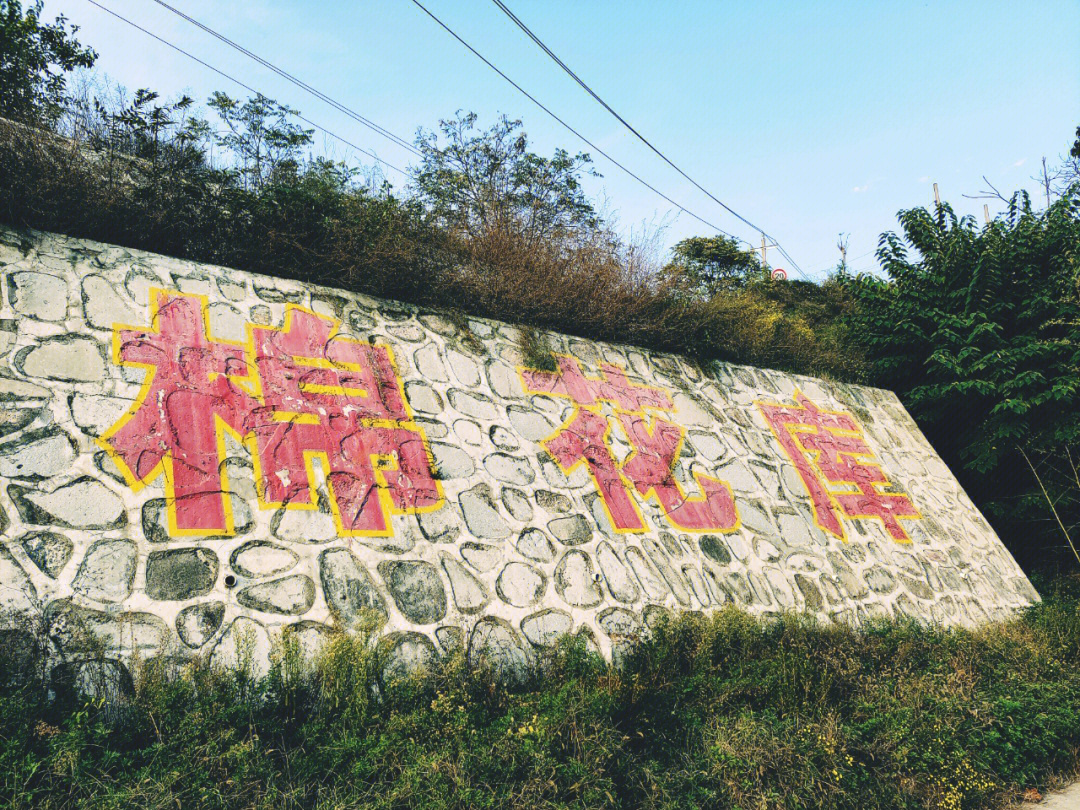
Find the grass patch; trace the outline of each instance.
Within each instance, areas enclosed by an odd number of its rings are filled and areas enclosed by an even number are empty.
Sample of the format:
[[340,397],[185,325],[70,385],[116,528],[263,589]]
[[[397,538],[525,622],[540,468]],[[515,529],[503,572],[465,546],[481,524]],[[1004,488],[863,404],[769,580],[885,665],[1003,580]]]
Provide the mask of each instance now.
[[544,337],[534,329],[530,327],[521,327],[519,331],[518,345],[523,357],[523,365],[527,368],[550,372],[555,372],[558,368],[556,359]]
[[1004,807],[1023,790],[1075,771],[1080,750],[1080,582],[1055,585],[1045,602],[1011,622],[966,632],[887,622],[860,630],[818,626],[794,616],[766,624],[732,608],[707,618],[689,615],[662,624],[615,670],[571,642],[543,658],[526,685],[509,689],[452,656],[424,676],[386,684],[378,645],[361,636],[337,635],[312,665],[305,665],[294,642],[279,643],[267,678],[217,672],[196,661],[181,668],[159,661],[136,667],[129,696],[117,707],[66,692],[50,702],[40,680],[5,686],[0,697],[0,805],[11,808],[136,807],[276,808],[507,807],[970,808]]

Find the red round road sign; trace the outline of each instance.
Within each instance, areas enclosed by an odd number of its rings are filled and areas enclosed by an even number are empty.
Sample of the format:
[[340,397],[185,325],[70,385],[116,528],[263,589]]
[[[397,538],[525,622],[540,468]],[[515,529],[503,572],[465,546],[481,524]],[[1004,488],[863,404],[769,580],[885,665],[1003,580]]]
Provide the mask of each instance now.
[[787,280],[788,276],[787,272],[783,269],[777,268],[772,271],[772,278],[778,280]]

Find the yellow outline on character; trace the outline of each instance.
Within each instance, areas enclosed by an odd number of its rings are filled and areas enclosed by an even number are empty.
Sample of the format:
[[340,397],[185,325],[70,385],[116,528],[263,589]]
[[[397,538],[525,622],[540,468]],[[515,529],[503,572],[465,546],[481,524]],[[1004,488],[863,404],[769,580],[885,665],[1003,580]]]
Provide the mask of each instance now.
[[[388,519],[386,530],[345,530],[330,476],[328,455],[322,451],[305,451],[303,455],[309,499],[286,502],[265,501],[261,464],[254,433],[240,434],[215,413],[214,427],[225,522],[225,530],[181,529],[176,525],[176,501],[171,452],[141,478],[137,477],[110,441],[147,402],[156,371],[153,364],[122,360],[120,336],[124,330],[161,334],[157,326],[161,296],[198,298],[207,341],[243,349],[248,374],[244,376],[229,375],[244,391],[264,405],[265,400],[259,378],[255,372],[255,329],[285,333],[291,329],[293,313],[299,312],[315,317],[331,325],[328,341],[340,336],[341,321],[320,314],[300,305],[287,304],[282,328],[245,323],[246,343],[214,337],[210,328],[208,296],[153,287],[149,291],[150,327],[116,323],[112,327],[112,361],[119,366],[145,369],[146,374],[135,401],[117,421],[96,440],[118,467],[132,491],[139,492],[164,473],[169,536],[230,536],[235,534],[235,522],[224,461],[227,457],[225,443],[226,433],[248,449],[252,459],[258,505],[262,510],[277,509],[313,510],[318,508],[318,491],[314,463],[317,458],[324,471],[331,509],[339,537],[393,536],[393,528]],[[433,504],[399,509],[393,505],[383,470],[397,463],[393,454],[372,454],[370,458],[381,510],[384,516],[423,513],[437,510],[446,503],[441,481],[432,476],[438,498]],[[357,420],[364,427],[407,430],[418,435],[429,463],[433,464],[433,455],[426,434],[416,421],[406,398],[392,347],[380,346],[387,354],[406,415],[406,420],[364,419]],[[319,424],[318,414],[283,412],[272,413],[272,421],[302,424]],[[327,359],[293,357],[302,366],[359,371],[361,367],[352,363],[336,364]],[[304,393],[329,393],[350,396],[369,396],[365,390],[332,386],[318,386],[332,390],[308,391]],[[369,344],[349,338],[342,339],[365,347]]]
[[[850,495],[863,494],[854,480],[828,481],[820,480],[821,488],[826,494],[837,515],[837,522],[840,527],[840,535],[820,522],[817,509],[812,507],[815,525],[823,531],[838,538],[843,542],[848,542],[844,517],[854,519],[861,518],[883,520],[879,515],[865,514],[849,514],[836,499],[836,495]],[[878,461],[860,461],[859,466],[877,467],[886,481],[872,484],[875,494],[906,497],[917,515],[896,515],[897,520],[915,520],[923,517],[908,493],[898,490],[888,493],[879,491],[880,485],[895,486]],[[798,403],[801,392],[797,387],[792,394],[794,405],[761,400],[753,400],[760,414],[787,457],[788,453],[777,431],[761,409],[763,405],[789,410],[810,410]],[[819,462],[823,451],[806,449],[796,436],[802,433],[815,433],[820,429],[816,426],[787,424],[785,428],[804,454],[809,457],[820,479],[822,478]],[[858,427],[855,431],[821,426],[835,435],[861,439],[869,447],[864,429],[858,419],[851,413],[821,408],[814,404],[818,412],[848,418]],[[866,453],[838,452],[838,456],[863,457],[875,460],[876,454],[871,451]],[[907,546],[913,542],[901,523],[905,538],[889,537],[898,544]],[[842,486],[846,485],[854,487],[854,491],[834,491],[826,484]],[[812,501],[814,495],[800,473],[799,478]]]
[[[611,456],[622,486],[642,528],[619,528],[596,477],[586,459],[578,458],[568,467],[564,466],[554,454],[548,452],[558,467],[568,476],[583,463],[599,495],[602,507],[615,534],[639,534],[651,531],[637,502],[638,492],[636,485],[623,473],[623,467],[639,450],[620,421],[620,427],[633,451],[621,463]],[[547,396],[568,400],[574,404],[574,411],[556,430],[539,442],[543,446],[563,433],[578,417],[581,411],[587,411],[604,419],[605,429],[600,441],[610,450],[611,421],[602,415],[600,402],[606,402],[617,406],[617,401],[607,397],[594,396],[595,404],[587,405],[579,403],[569,394],[550,391],[542,391],[530,388],[524,372],[538,372],[558,376],[562,371],[551,372],[520,365],[515,367],[524,391],[528,394]],[[639,411],[631,411],[614,407],[614,413],[650,419],[647,411],[654,411],[650,423],[646,423],[646,432],[652,437],[658,416],[676,411],[673,399],[661,388],[632,382],[623,365],[603,361],[607,365],[620,370],[631,389],[640,389],[658,392],[673,402],[669,408],[644,403]],[[736,508],[734,525],[729,528],[687,528],[676,524],[661,502],[654,486],[639,495],[644,503],[655,499],[669,524],[678,531],[693,533],[714,533],[725,534],[737,531],[741,526],[741,517]],[[669,422],[680,430],[680,438],[672,457],[669,472],[673,473],[682,451],[688,431],[684,426]],[[734,506],[734,495],[729,482],[694,471],[693,477],[700,487],[702,479],[712,481],[724,486],[731,495]],[[673,477],[673,482],[685,502],[692,503],[704,502],[707,496],[688,497]],[[572,355],[552,352],[553,356],[572,360],[580,367],[580,360]],[[589,377],[582,370],[582,377],[589,382],[602,383],[608,381],[603,377]]]

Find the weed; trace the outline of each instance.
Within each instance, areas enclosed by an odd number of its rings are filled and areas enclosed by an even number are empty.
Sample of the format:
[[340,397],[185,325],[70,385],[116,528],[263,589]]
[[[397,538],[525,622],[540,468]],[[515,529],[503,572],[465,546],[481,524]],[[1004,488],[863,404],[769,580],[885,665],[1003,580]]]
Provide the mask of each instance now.
[[519,331],[519,338],[518,343],[523,359],[523,365],[528,368],[551,372],[556,371],[558,367],[555,357],[543,336],[531,327],[521,327]]
[[515,686],[501,685],[490,671],[469,668],[460,649],[413,676],[390,678],[374,615],[358,629],[331,634],[313,659],[303,653],[299,635],[287,632],[275,647],[267,676],[217,671],[198,658],[180,667],[164,660],[143,661],[118,713],[101,696],[52,699],[42,678],[0,679],[0,803],[9,808],[127,807],[303,808],[622,807],[885,808],[992,809],[1077,770],[1080,759],[1080,580],[1064,580],[1044,586],[1045,601],[1017,619],[972,631],[883,622],[864,630],[820,626],[801,616],[763,622],[735,609],[663,619],[616,669],[595,657],[581,638],[570,638],[539,656],[532,673]]

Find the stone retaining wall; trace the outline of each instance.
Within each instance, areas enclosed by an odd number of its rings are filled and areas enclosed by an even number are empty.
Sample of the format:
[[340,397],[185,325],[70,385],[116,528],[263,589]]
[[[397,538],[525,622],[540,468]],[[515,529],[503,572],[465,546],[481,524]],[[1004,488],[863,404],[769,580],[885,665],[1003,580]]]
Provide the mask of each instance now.
[[78,663],[87,654],[81,628],[89,628],[116,657],[205,653],[228,665],[247,642],[262,669],[275,633],[290,626],[313,648],[332,625],[353,626],[365,616],[382,615],[393,666],[415,665],[460,645],[512,672],[563,633],[585,633],[606,656],[637,636],[664,610],[711,610],[731,602],[759,615],[795,610],[853,624],[875,616],[905,615],[948,624],[1000,619],[1038,599],[1032,586],[891,392],[718,363],[703,368],[678,357],[553,334],[539,336],[552,353],[529,349],[517,327],[487,320],[457,318],[396,303],[68,238],[0,230],[0,611],[42,618],[58,658]]

